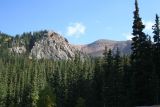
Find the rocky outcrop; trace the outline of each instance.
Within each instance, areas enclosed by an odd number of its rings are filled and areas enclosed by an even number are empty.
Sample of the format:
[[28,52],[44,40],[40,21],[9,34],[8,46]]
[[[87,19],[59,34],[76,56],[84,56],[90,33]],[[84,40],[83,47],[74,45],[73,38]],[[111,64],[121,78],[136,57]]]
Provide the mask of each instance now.
[[48,36],[44,36],[40,41],[36,42],[32,49],[30,54],[30,58],[45,59],[50,59],[59,60],[63,59],[66,60],[70,59],[74,57],[78,50],[73,46],[69,44],[67,39],[59,35],[58,33],[54,32],[48,32],[46,35]]
[[14,47],[13,47],[9,49],[11,53],[22,54],[26,52],[27,51],[25,47],[23,46],[16,46]]

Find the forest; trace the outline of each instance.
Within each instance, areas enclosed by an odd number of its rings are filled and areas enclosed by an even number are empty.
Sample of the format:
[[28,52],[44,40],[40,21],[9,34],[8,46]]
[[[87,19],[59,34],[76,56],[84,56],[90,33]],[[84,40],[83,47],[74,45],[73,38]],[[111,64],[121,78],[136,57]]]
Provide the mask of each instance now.
[[[82,61],[81,54],[77,54],[74,59],[68,60],[58,60],[60,61],[41,59],[29,59],[27,54],[13,54],[9,52],[7,48],[10,48],[13,44],[13,39],[15,39],[14,45],[21,45],[25,44],[28,51],[34,46],[33,41],[38,41],[45,32],[35,33],[33,34],[29,33],[25,33],[20,36],[12,37],[4,33],[0,33],[0,107],[131,107],[149,105],[156,105],[160,104],[160,36],[160,32],[159,17],[156,13],[155,22],[153,26],[153,42],[150,35],[146,34],[143,31],[145,27],[139,14],[139,9],[137,0],[135,0],[135,7],[133,21],[133,30],[132,35],[133,35],[131,48],[133,52],[129,55],[120,55],[120,52],[118,48],[115,54],[113,54],[112,50],[105,47],[103,57],[94,58],[87,55]],[[22,38],[26,41],[23,43],[18,42],[19,38]]]

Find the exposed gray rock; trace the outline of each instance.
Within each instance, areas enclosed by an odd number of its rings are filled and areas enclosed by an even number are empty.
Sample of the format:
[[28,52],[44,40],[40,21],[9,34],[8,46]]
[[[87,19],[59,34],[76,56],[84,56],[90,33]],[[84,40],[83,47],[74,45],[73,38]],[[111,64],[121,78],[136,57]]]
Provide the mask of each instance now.
[[17,46],[13,47],[9,49],[11,53],[21,54],[26,52],[26,48],[23,46]]
[[48,32],[47,35],[47,37],[43,37],[40,41],[36,42],[32,49],[30,54],[30,58],[45,59],[50,59],[59,60],[63,59],[65,60],[70,59],[74,57],[78,50],[76,50],[76,48],[68,43],[67,39],[64,38],[57,33],[55,32]]

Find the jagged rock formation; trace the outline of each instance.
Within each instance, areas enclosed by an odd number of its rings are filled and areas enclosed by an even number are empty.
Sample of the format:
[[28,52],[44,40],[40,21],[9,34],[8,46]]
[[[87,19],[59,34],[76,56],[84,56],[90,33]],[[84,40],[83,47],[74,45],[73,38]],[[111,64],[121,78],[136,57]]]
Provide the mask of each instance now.
[[118,46],[120,52],[122,55],[125,54],[130,54],[131,52],[131,41],[115,41],[111,40],[101,39],[102,40],[98,40],[90,44],[78,46],[76,47],[83,52],[94,57],[104,56],[103,55],[103,51],[104,53],[105,46],[107,46],[107,48],[112,50],[114,54],[116,51]]
[[78,50],[76,50],[76,48],[69,44],[67,39],[65,38],[64,38],[57,33],[55,32],[49,32],[45,34],[48,36],[44,36],[40,41],[36,42],[32,49],[30,54],[30,58],[45,59],[50,59],[59,60],[63,59],[65,60],[70,59],[74,57]]

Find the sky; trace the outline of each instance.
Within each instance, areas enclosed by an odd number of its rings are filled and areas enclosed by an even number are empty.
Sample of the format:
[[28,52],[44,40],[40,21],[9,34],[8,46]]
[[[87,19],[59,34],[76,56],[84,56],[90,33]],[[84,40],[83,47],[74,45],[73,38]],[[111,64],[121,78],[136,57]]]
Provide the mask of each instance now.
[[[131,38],[132,28],[133,22],[134,0],[0,0],[0,31],[14,36],[17,34],[21,34],[24,32],[37,31],[46,29],[49,30],[54,31],[59,33],[68,39],[70,43],[77,44],[86,44],[90,43],[99,39],[105,39],[121,41],[122,40],[127,40]],[[144,24],[146,25],[145,32],[152,35],[152,31],[151,28],[154,23],[156,13],[160,15],[160,0],[139,0],[140,16],[142,19]]]

